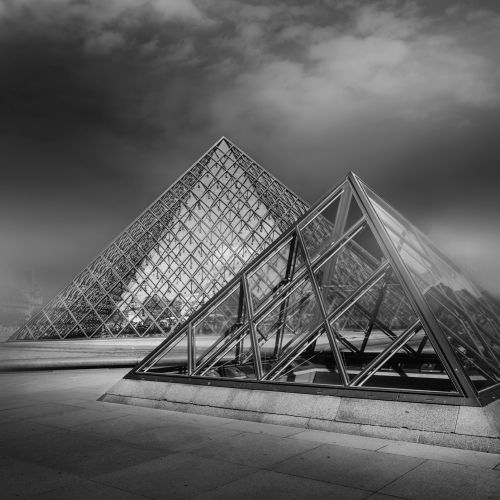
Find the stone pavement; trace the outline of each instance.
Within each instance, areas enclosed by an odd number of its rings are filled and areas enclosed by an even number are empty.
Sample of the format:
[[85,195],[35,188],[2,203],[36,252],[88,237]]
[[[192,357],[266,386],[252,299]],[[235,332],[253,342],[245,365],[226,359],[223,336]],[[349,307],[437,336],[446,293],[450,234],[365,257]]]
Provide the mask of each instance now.
[[500,455],[273,425],[98,402],[97,398],[127,372],[122,369],[101,369],[97,370],[63,370],[55,372],[24,372],[0,374],[0,498],[91,499],[185,498],[206,499],[305,499],[309,498],[384,499],[404,498],[441,499],[475,499],[500,498]]

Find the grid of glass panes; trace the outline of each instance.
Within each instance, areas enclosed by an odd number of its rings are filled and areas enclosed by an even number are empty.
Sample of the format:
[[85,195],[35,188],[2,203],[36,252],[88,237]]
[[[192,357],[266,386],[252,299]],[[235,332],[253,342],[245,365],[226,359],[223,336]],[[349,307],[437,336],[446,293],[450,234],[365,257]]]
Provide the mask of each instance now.
[[[274,244],[251,265],[244,269],[236,283],[217,300],[220,305],[229,299],[234,305],[223,313],[219,305],[209,305],[199,311],[200,318],[214,315],[223,328],[207,333],[202,358],[187,354],[183,360],[176,358],[168,362],[169,340],[154,358],[146,358],[136,371],[143,373],[169,374],[184,373],[193,376],[293,384],[382,389],[413,392],[418,391],[449,395],[462,395],[460,384],[443,359],[443,354],[425,328],[398,278],[388,255],[381,247],[364,212],[353,195],[351,182],[346,181],[294,227],[294,231]],[[194,318],[191,333],[199,320]],[[231,299],[237,293],[238,300]]]
[[171,187],[150,206],[64,290],[43,308],[42,312],[16,333],[14,340],[147,336],[165,336],[202,304],[222,288],[250,259],[274,240],[307,210],[307,205],[229,141],[223,139],[214,146]]

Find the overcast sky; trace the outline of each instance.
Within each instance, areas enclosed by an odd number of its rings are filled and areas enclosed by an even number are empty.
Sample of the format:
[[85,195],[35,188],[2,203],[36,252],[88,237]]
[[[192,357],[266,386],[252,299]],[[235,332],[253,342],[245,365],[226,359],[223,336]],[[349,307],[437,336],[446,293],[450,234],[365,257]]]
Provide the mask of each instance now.
[[360,175],[369,185],[437,242],[439,246],[495,294],[500,295],[500,7],[498,1],[389,1],[257,2],[177,0],[0,0],[0,261],[36,269],[46,299],[58,291],[221,135],[226,135],[309,203],[317,199],[351,169]]

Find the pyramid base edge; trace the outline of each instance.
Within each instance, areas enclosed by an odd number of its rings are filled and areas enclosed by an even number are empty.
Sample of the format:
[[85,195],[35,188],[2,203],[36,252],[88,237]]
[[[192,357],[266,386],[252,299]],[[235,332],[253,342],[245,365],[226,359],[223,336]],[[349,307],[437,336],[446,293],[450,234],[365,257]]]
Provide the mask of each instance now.
[[161,383],[145,380],[122,379],[98,399],[105,402],[132,405],[188,413],[198,414],[341,433],[412,442],[493,453],[500,453],[500,400],[483,407],[473,407],[379,400],[255,390],[165,382]]

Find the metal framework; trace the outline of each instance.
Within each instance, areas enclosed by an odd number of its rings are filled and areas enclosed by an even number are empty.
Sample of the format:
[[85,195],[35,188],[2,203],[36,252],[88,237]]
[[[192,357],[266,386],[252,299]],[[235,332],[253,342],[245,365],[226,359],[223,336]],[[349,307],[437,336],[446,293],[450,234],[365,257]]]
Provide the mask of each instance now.
[[500,384],[500,322],[497,306],[434,248],[424,235],[384,202],[352,173],[248,265],[212,299],[193,314],[127,376],[135,378],[303,392],[352,394],[357,396],[473,405],[484,404],[497,397]]
[[308,205],[227,139],[222,137],[169,188],[158,198],[37,315],[15,333],[11,340],[31,340],[118,337],[166,336],[237,274],[248,261],[266,247],[307,211]]

